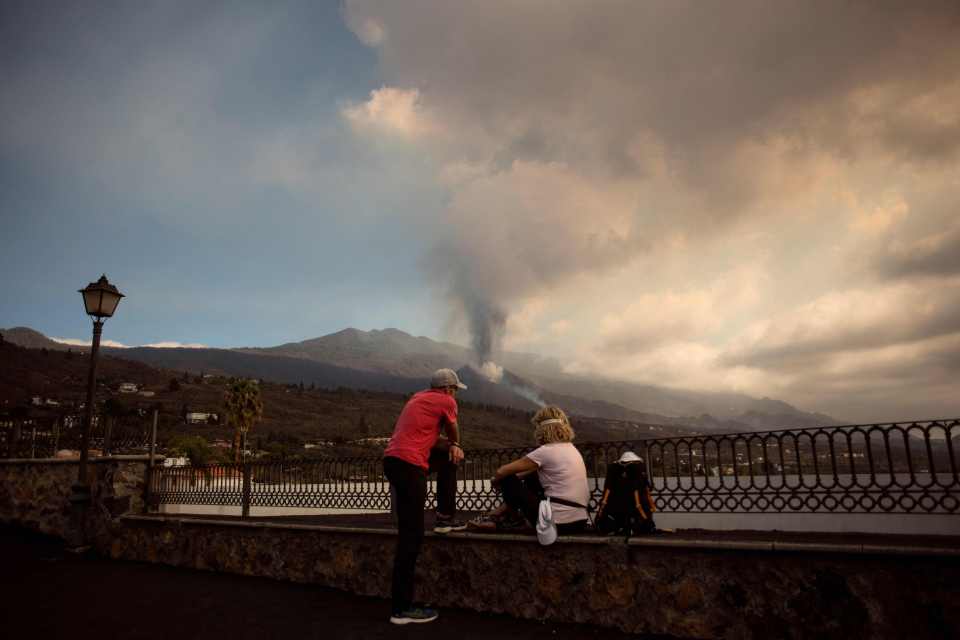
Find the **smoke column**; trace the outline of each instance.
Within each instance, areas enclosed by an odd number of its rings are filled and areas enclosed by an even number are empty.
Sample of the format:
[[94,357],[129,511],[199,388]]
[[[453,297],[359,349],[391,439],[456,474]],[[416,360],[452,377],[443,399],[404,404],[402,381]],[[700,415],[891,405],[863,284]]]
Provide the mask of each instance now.
[[471,335],[472,345],[477,356],[477,363],[480,367],[486,362],[490,361],[493,353],[503,335],[505,329],[506,313],[503,309],[487,300],[469,295],[470,292],[463,292],[462,297]]

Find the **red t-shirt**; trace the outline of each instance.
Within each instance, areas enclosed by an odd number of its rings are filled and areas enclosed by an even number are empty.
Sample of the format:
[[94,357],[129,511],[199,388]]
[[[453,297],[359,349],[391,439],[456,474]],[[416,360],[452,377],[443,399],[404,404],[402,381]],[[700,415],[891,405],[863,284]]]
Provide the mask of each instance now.
[[398,419],[390,441],[384,453],[385,456],[395,457],[425,469],[429,468],[429,454],[437,439],[441,426],[444,422],[457,423],[458,407],[454,397],[439,389],[429,389],[415,394],[405,405]]

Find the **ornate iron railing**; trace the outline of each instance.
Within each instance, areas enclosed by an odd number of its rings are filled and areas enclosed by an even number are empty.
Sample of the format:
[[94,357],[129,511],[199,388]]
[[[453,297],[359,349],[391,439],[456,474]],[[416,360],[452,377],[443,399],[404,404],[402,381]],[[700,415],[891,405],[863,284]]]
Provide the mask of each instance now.
[[[587,466],[593,506],[601,498],[606,465],[630,449],[646,459],[657,508],[663,512],[740,513],[873,513],[960,514],[960,482],[955,441],[960,435],[960,419],[828,427],[577,444]],[[240,506],[247,515],[251,507],[282,508],[388,510],[390,505],[389,490],[379,457],[287,462],[265,462],[153,468],[150,482],[154,506],[166,504],[222,505]],[[468,511],[487,510],[500,502],[489,481],[498,467],[529,452],[530,448],[470,450],[458,474],[458,508]],[[429,498],[432,506],[435,499],[432,483]]]
[[[23,419],[0,419],[0,459],[19,458],[51,458],[63,451],[79,452],[83,416],[78,414],[63,414],[65,415]],[[151,416],[137,416],[115,417],[98,415],[93,418],[89,442],[90,456],[97,456],[121,453],[146,453],[151,441]]]

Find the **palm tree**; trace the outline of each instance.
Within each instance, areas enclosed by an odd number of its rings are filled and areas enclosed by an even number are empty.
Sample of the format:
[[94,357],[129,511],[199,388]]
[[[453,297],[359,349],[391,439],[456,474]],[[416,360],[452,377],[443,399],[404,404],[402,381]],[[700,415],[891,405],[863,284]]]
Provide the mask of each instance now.
[[247,433],[262,416],[263,412],[263,406],[260,395],[260,388],[254,381],[240,378],[234,378],[229,382],[225,395],[225,403],[228,420],[233,423],[235,429],[233,443],[235,462],[240,464],[242,448]]

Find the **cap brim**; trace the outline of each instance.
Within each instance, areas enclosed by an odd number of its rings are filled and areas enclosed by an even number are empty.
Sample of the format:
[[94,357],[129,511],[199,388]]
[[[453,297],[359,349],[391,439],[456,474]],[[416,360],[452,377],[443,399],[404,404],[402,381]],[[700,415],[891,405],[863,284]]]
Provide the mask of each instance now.
[[465,384],[458,382],[456,386],[460,389],[462,390],[466,390],[468,388]]

